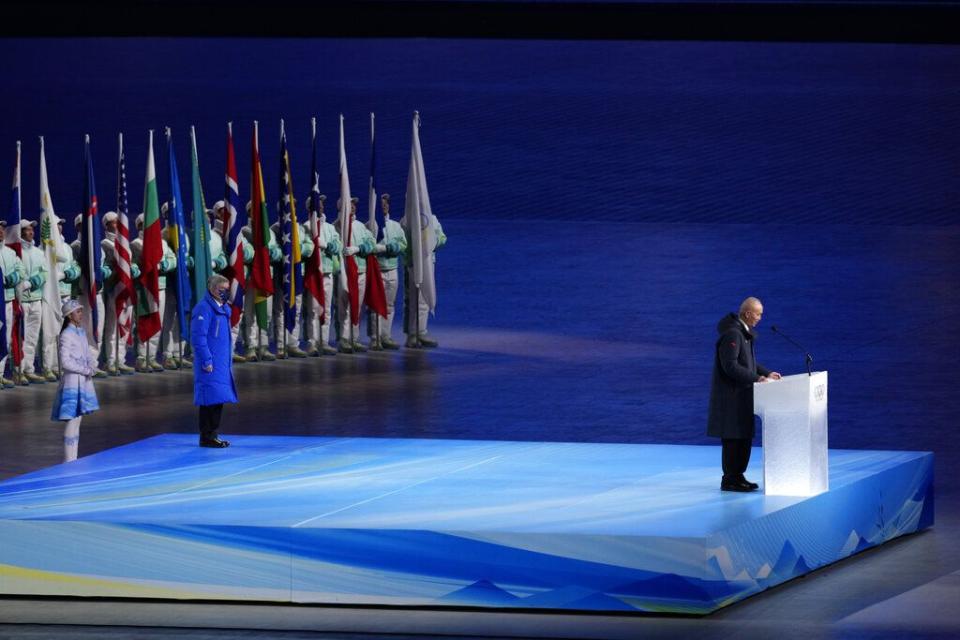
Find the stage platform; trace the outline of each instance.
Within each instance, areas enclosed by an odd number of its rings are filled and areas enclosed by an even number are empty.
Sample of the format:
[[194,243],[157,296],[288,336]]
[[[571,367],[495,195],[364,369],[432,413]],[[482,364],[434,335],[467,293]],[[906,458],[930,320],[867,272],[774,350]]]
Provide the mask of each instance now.
[[[719,492],[719,447],[699,446],[227,435],[234,445],[224,450],[198,448],[195,435],[166,434],[0,482],[0,594],[290,602],[380,606],[477,607],[705,614],[845,557],[933,524],[933,453],[835,450],[830,451],[830,491],[808,499]],[[749,475],[759,480],[763,452],[756,448]]]

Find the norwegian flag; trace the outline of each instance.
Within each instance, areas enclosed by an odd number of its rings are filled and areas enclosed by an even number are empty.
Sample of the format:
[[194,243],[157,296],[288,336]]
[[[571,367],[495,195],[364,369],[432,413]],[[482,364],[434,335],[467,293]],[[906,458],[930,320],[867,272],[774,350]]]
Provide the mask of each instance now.
[[228,122],[227,153],[225,180],[225,190],[224,207],[222,215],[222,232],[225,243],[225,250],[228,257],[228,264],[221,274],[230,279],[231,326],[235,326],[241,321],[246,284],[242,243],[240,237],[242,227],[247,222],[240,217],[246,217],[245,211],[241,208],[238,190],[238,182],[232,133],[232,123]]
[[83,213],[80,242],[81,292],[81,304],[85,310],[83,323],[89,342],[95,349],[99,341],[98,326],[97,298],[102,287],[101,260],[101,226],[98,214],[98,206],[90,146],[90,136],[85,134],[83,203],[82,208]]
[[117,207],[118,219],[118,228],[115,240],[115,251],[118,280],[115,286],[117,288],[115,300],[120,336],[126,339],[128,346],[133,343],[132,321],[133,317],[133,311],[136,301],[136,295],[132,272],[132,265],[129,232],[129,213],[125,166],[125,158],[123,144],[123,133],[118,136],[119,146]]
[[[4,244],[16,253],[17,257],[22,259],[22,249],[20,232],[21,210],[21,143],[17,140],[16,147],[16,161],[13,179],[11,205],[7,220]],[[15,367],[19,367],[23,358],[23,312],[19,300],[19,296],[15,296],[12,302],[13,318],[7,320],[12,323],[10,351],[13,357],[13,363]]]
[[320,248],[319,239],[321,231],[319,218],[320,196],[316,154],[316,119],[311,117],[312,142],[311,192],[308,200],[309,218],[309,229],[315,248],[307,262],[304,275],[304,288],[313,296],[320,308],[320,321],[324,322],[325,306],[322,267],[322,252]]

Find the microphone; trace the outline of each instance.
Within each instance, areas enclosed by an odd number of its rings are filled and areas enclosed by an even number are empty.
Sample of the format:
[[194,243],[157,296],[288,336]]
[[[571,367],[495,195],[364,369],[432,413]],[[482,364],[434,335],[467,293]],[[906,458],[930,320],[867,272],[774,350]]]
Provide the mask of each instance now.
[[805,357],[808,376],[812,376],[812,371],[811,366],[813,359],[809,352],[801,345],[778,329],[777,325],[772,325],[771,330],[805,353]]

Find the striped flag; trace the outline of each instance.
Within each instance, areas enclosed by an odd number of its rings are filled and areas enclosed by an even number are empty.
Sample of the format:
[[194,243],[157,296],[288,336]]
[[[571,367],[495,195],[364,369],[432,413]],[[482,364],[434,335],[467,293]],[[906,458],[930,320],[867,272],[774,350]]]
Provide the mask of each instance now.
[[[213,274],[210,247],[210,228],[201,184],[195,130],[192,125],[190,133],[191,140],[192,196],[193,202],[192,239],[190,252],[194,262],[193,279],[193,298],[189,308],[201,301],[206,294],[208,278]],[[185,332],[180,335],[188,335],[188,329],[181,329]],[[188,314],[181,314],[184,318]]]
[[92,348],[96,349],[100,338],[98,330],[99,325],[97,299],[103,285],[101,269],[101,239],[102,231],[99,216],[89,135],[85,135],[85,178],[83,187],[82,224],[80,232],[80,266],[81,270],[80,283],[80,301],[84,310],[83,323],[88,340]]
[[376,162],[375,145],[375,115],[371,111],[370,116],[370,139],[371,143],[370,160],[370,173],[368,189],[368,217],[366,225],[376,241],[379,235],[379,225],[376,217],[377,205],[377,195],[375,183],[375,166]]
[[280,143],[280,165],[279,188],[277,207],[283,241],[283,288],[282,295],[284,306],[284,323],[287,331],[293,331],[296,325],[296,296],[301,293],[303,288],[302,261],[300,241],[300,228],[297,219],[289,157],[283,120],[281,120]]
[[[21,212],[21,143],[17,140],[16,147],[16,161],[13,179],[11,199],[11,207],[7,219],[4,243],[7,247],[14,251],[18,257],[22,259],[22,248],[20,232]],[[10,320],[12,325],[10,349],[13,357],[13,366],[19,367],[23,358],[23,342],[24,338],[23,325],[23,313],[19,299],[19,288],[17,288],[12,303],[12,312],[13,316]]]
[[125,157],[123,145],[123,134],[119,132],[118,139],[119,152],[118,157],[118,179],[117,204],[118,222],[115,240],[115,258],[118,280],[115,286],[116,290],[115,302],[120,336],[126,339],[128,345],[133,343],[132,321],[133,311],[136,300],[136,291],[132,273],[132,256],[130,244],[130,227],[128,198],[125,169]]
[[138,316],[137,333],[141,342],[145,342],[161,330],[161,320],[159,306],[159,264],[163,257],[163,251],[159,215],[159,206],[154,158],[153,139],[153,130],[150,129],[145,182],[144,203],[144,216],[141,283],[144,295],[138,300]]
[[228,264],[222,274],[230,280],[231,326],[235,326],[241,321],[246,285],[242,242],[240,238],[241,230],[244,223],[240,216],[245,217],[245,212],[241,213],[237,174],[232,133],[232,123],[228,123],[227,154],[227,163],[225,177],[224,215],[222,228]]
[[166,241],[176,255],[176,276],[173,280],[172,288],[176,297],[177,316],[181,337],[189,334],[188,312],[191,304],[191,289],[187,262],[188,248],[183,201],[179,178],[178,166],[176,162],[171,130],[168,126],[165,130],[170,184],[170,198],[166,236]]
[[[42,328],[46,335],[58,335],[63,320],[60,297],[57,266],[58,257],[63,251],[63,239],[57,224],[58,219],[55,213],[49,188],[46,165],[44,139],[40,136],[40,168],[41,240],[49,276],[44,283],[42,313]],[[45,363],[48,367],[52,368],[52,363]]]
[[419,113],[415,111],[413,121],[411,157],[408,178],[404,216],[401,222],[405,229],[410,243],[412,283],[419,291],[431,311],[436,308],[436,292],[433,267],[432,254],[436,246],[436,231],[431,211],[423,163],[419,134],[420,122]]
[[322,252],[319,242],[321,230],[319,216],[320,201],[319,180],[316,155],[316,119],[311,117],[312,144],[311,187],[308,205],[309,213],[309,222],[308,229],[311,235],[315,249],[308,259],[304,276],[304,287],[313,297],[319,306],[320,321],[323,322],[324,318],[325,308],[322,267]]
[[[368,254],[366,258],[367,268],[367,273],[364,302],[368,308],[383,317],[387,318],[387,305],[386,294],[379,262],[374,254]],[[371,111],[370,118],[371,152],[370,171],[368,194],[368,217],[366,225],[376,242],[379,232],[376,212],[375,163],[376,159],[375,150],[375,116]]]
[[[344,119],[341,113],[340,118],[339,146],[340,210],[338,215],[339,231],[344,247],[351,246],[351,197],[344,139]],[[348,293],[350,308],[351,324],[355,325],[359,323],[360,312],[359,305],[359,274],[355,259],[351,256],[344,256],[343,265],[341,272],[341,288]]]
[[267,300],[274,292],[273,282],[270,267],[270,259],[268,245],[270,234],[268,214],[258,146],[258,122],[254,120],[254,127],[252,143],[251,194],[250,224],[253,238],[254,258],[250,275],[250,285],[254,290],[257,321],[259,328],[266,330],[269,322],[269,316],[267,310]]

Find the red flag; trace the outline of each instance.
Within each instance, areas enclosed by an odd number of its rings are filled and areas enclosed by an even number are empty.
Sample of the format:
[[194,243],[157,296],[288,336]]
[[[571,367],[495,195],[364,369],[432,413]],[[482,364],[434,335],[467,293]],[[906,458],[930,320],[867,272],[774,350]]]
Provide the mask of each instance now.
[[322,251],[319,245],[319,239],[321,231],[318,213],[320,197],[316,163],[316,119],[311,117],[313,158],[312,163],[311,190],[308,202],[309,215],[309,228],[315,248],[306,264],[304,276],[304,287],[318,303],[320,308],[320,320],[324,321],[325,307],[322,267]]
[[379,263],[374,255],[368,255],[366,259],[367,263],[367,274],[365,296],[364,303],[372,310],[383,318],[387,318],[387,300],[382,275],[380,270]]
[[269,233],[269,225],[264,194],[263,180],[258,145],[258,130],[255,122],[252,147],[251,201],[250,224],[253,238],[254,258],[250,275],[250,285],[257,291],[256,295],[258,303],[263,298],[274,293],[273,279],[270,268],[270,258],[268,249]]

